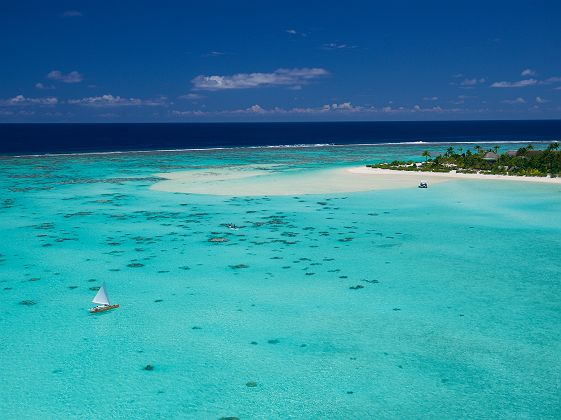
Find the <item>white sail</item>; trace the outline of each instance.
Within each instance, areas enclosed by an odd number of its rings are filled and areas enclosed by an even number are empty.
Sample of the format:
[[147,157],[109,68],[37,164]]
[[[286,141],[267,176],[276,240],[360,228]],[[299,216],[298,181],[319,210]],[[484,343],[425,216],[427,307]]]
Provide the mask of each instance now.
[[105,284],[103,284],[97,293],[92,301],[93,303],[105,305],[110,305],[110,304],[105,288]]

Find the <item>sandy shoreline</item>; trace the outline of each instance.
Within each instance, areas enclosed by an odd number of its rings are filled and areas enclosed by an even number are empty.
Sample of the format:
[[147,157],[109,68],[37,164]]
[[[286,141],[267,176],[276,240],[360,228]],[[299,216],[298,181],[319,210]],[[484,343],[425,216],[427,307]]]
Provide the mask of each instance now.
[[[258,196],[320,194],[341,193],[377,190],[385,190],[403,188],[416,188],[419,182],[408,177],[396,176],[392,173],[375,176],[364,176],[359,173],[354,173],[352,168],[320,169],[295,173],[260,170],[252,164],[242,167],[220,168],[212,168],[200,170],[166,173],[160,173],[155,176],[165,179],[149,187],[154,190],[169,192],[237,196]],[[449,181],[446,179],[430,179],[433,184]]]
[[154,190],[167,192],[235,196],[263,196],[344,193],[364,191],[403,189],[404,188],[416,188],[421,180],[426,180],[430,185],[461,180],[496,180],[556,184],[561,184],[561,178],[550,178],[472,174],[399,171],[364,167],[351,167],[331,169],[320,169],[295,173],[278,171],[259,165],[242,165],[244,166],[221,167],[155,174],[163,180],[149,187]]
[[387,176],[389,175],[399,177],[414,177],[425,180],[437,179],[442,181],[442,178],[455,179],[493,180],[509,181],[528,182],[540,183],[561,184],[561,178],[537,177],[516,176],[477,174],[473,174],[457,173],[454,171],[446,173],[434,172],[412,171],[402,171],[386,169],[363,167],[348,168],[348,171],[354,174],[369,175],[382,175]]

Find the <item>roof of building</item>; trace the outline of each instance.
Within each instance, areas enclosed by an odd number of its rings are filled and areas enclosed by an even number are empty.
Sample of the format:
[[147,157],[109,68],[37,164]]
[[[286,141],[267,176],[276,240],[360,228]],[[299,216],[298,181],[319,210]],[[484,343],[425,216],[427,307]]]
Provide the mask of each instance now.
[[488,160],[497,160],[499,157],[500,156],[496,153],[489,151],[491,152],[487,152],[483,157],[483,159]]
[[[545,151],[541,150],[528,150],[522,155],[525,156],[536,156],[540,155]],[[518,150],[510,150],[506,152],[509,156],[520,156],[520,154]]]

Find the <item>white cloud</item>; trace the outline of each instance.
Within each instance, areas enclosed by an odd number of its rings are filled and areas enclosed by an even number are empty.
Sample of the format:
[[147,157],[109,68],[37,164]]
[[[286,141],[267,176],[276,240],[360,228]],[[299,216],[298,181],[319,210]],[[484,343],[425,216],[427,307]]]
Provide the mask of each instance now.
[[202,55],[204,56],[202,57],[217,57],[225,55],[226,53],[219,51],[211,51]]
[[68,100],[68,103],[74,105],[79,105],[95,107],[113,107],[136,106],[163,106],[167,104],[165,98],[151,99],[125,98],[118,96],[114,96],[110,94],[106,94],[107,95],[89,97],[78,99],[74,99]]
[[255,104],[247,108],[230,110],[216,111],[203,111],[199,110],[189,111],[171,111],[171,114],[177,116],[204,116],[215,115],[213,116],[226,115],[254,114],[265,115],[282,115],[313,114],[336,113],[348,113],[362,111],[372,111],[376,108],[356,107],[349,102],[328,104],[317,107],[301,107],[287,108],[276,107],[267,109],[257,104]]
[[20,94],[12,98],[0,100],[0,106],[17,106],[40,105],[55,105],[59,103],[58,99],[55,97],[33,98],[26,97]]
[[470,79],[466,78],[461,82],[460,83],[461,86],[468,87],[472,87],[485,82],[485,79],[483,78],[474,78]]
[[493,88],[519,88],[531,86],[536,84],[539,82],[535,79],[531,78],[532,79],[526,79],[514,82],[503,81],[499,82],[495,82],[490,86]]
[[435,101],[439,99],[437,96],[433,96],[431,97],[423,97],[423,100],[426,101]]
[[264,113],[265,111],[265,109],[261,107],[262,106],[256,104],[248,108],[249,111],[255,113]]
[[271,73],[240,73],[226,76],[216,75],[208,76],[200,75],[191,80],[195,90],[211,90],[209,91],[236,89],[245,89],[262,87],[281,86],[300,86],[308,83],[312,80],[329,74],[326,69],[318,68],[295,68],[291,69],[278,69]]
[[38,83],[36,83],[35,86],[37,89],[44,90],[50,90],[55,89],[55,87],[51,85],[46,85],[40,82]]
[[550,77],[538,83],[543,84],[549,84],[561,82],[561,77]]
[[431,113],[458,112],[463,110],[457,108],[449,109],[444,109],[439,106],[424,108],[418,105],[409,108],[401,106],[394,108],[387,106],[380,109],[372,106],[356,106],[349,102],[327,104],[316,107],[305,107],[283,108],[279,107],[265,108],[257,104],[241,109],[214,111],[191,110],[185,111],[174,110],[169,113],[177,117],[214,116],[258,115],[265,116],[307,115],[313,116],[324,115],[328,114],[333,115],[337,114],[344,115],[356,114],[359,115],[368,115],[388,113]]
[[61,82],[71,84],[75,83],[79,83],[83,80],[83,76],[77,71],[72,71],[66,74],[65,74],[58,70],[53,70],[47,74],[46,78],[52,80],[60,81]]
[[326,104],[319,107],[304,107],[306,108],[296,107],[287,109],[279,107],[275,107],[267,110],[259,105],[254,105],[248,108],[244,109],[229,111],[224,111],[224,113],[232,113],[236,114],[251,113],[256,113],[264,115],[271,115],[278,114],[276,115],[289,114],[307,114],[338,113],[348,113],[362,111],[372,110],[375,108],[357,107],[354,106],[349,102]]
[[190,116],[205,116],[211,114],[209,113],[204,111],[194,110],[182,111],[176,110],[172,110],[170,113],[171,115],[179,117]]
[[290,35],[295,36],[297,36],[306,37],[308,34],[304,32],[301,32],[295,29],[291,28],[287,29],[284,31]]
[[503,103],[510,104],[524,104],[527,102],[521,97],[517,97],[517,98],[510,100],[506,100],[502,101]]
[[358,46],[345,44],[343,43],[326,43],[322,45],[322,49],[327,50],[332,50],[349,49],[353,49],[358,48]]
[[81,12],[77,10],[67,10],[61,14],[61,16],[66,18],[69,17],[79,17],[83,16]]
[[536,71],[532,69],[526,68],[528,69],[524,69],[521,73],[521,76],[534,76],[536,75]]
[[192,100],[190,101],[197,100],[204,98],[204,96],[200,94],[194,93],[190,93],[183,95],[179,96],[179,99]]
[[535,98],[536,103],[541,104],[543,104],[549,102],[549,100],[542,98],[538,96],[538,97]]

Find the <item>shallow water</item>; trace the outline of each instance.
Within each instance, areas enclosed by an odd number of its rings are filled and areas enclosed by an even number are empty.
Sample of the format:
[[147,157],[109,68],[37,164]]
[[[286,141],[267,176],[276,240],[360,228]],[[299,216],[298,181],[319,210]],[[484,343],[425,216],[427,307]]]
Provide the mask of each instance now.
[[[101,415],[116,417],[278,418],[513,417],[558,418],[561,414],[561,186],[495,181],[451,181],[420,190],[416,188],[313,195],[242,197],[172,193],[150,189],[158,180],[154,173],[272,164],[280,177],[409,156],[418,157],[421,146],[400,146],[222,150],[192,152],[21,158],[0,159],[2,195],[0,202],[0,303],[0,358],[2,365],[0,410],[3,418],[71,417],[88,418]],[[105,281],[110,297],[122,308],[96,316],[87,312],[96,290]]]

